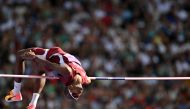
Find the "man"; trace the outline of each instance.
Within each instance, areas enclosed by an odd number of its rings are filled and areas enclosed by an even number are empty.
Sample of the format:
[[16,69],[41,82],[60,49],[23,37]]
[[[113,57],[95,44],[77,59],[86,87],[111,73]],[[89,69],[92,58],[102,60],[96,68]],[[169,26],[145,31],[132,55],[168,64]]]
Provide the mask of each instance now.
[[[79,98],[83,91],[83,86],[81,85],[88,84],[91,82],[91,81],[86,74],[79,61],[79,60],[72,55],[63,51],[60,47],[54,47],[49,49],[37,48],[30,48],[21,50],[17,52],[16,57],[16,74],[23,74],[25,69],[25,60],[30,60],[32,63],[33,69],[35,70],[34,72],[44,76],[49,72],[58,73],[60,79],[63,83],[68,89],[68,91],[72,97],[76,100]],[[8,95],[4,98],[7,102],[20,101],[22,100],[22,96],[20,91],[21,89],[21,78],[16,78],[14,82],[14,89],[10,91]],[[26,108],[29,109],[35,109],[37,104],[38,99],[41,93],[46,81],[46,79],[37,79],[34,87],[34,91],[31,102],[30,102],[28,107]]]

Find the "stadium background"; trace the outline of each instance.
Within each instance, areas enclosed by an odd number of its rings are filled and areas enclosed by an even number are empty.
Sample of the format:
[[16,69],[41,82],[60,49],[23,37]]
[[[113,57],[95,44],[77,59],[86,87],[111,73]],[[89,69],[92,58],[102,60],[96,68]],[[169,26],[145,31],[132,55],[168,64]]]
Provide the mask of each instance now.
[[[89,76],[137,76],[141,77],[162,76],[190,76],[190,30],[190,20],[189,16],[190,12],[190,4],[189,0],[69,0],[0,0],[0,73],[14,73],[15,57],[16,51],[20,49],[37,46],[47,48],[55,46],[60,46],[66,51],[78,57],[82,63]],[[83,95],[78,102],[73,101],[65,96],[64,92],[64,88],[62,84],[56,81],[48,81],[48,82],[39,100],[37,109],[190,109],[190,81],[158,81],[153,80],[149,81],[96,81],[86,88]],[[0,78],[0,109],[24,109],[27,105],[32,95],[33,80],[24,80],[22,92],[24,97],[23,102],[13,103],[5,103],[3,98],[13,85],[13,78]],[[30,74],[32,69],[28,66],[26,70],[26,74]]]

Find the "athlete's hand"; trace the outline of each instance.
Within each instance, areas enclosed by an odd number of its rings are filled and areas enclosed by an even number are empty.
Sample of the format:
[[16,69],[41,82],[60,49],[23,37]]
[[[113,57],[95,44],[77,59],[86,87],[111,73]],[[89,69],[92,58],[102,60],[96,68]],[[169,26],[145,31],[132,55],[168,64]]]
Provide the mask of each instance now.
[[90,84],[91,82],[91,80],[88,76],[87,78],[87,84]]
[[22,54],[21,57],[24,59],[31,60],[35,58],[36,57],[34,52],[30,50],[31,51],[28,51]]

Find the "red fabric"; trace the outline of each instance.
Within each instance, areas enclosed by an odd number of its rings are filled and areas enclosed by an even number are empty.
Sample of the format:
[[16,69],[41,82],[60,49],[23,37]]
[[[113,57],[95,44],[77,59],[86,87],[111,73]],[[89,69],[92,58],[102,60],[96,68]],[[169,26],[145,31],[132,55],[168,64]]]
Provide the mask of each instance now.
[[46,51],[42,48],[33,48],[32,51],[37,55],[43,55],[45,52]]
[[59,53],[63,55],[67,53],[65,52],[59,47],[52,47],[54,48],[50,48],[47,54],[46,58],[47,60],[51,58],[49,57],[56,53]]
[[[64,62],[72,68],[73,72],[69,74],[68,73],[64,73],[63,71],[63,73],[59,72],[60,73],[59,77],[60,76],[62,82],[67,86],[71,84],[75,75],[78,74],[80,74],[81,75],[83,84],[87,84],[87,76],[85,71],[80,64],[78,60],[74,56],[69,54],[69,55],[70,56],[64,55],[69,53],[64,52],[60,47],[52,47],[54,48],[50,48],[46,56],[46,60],[50,61],[51,62],[59,64],[60,59],[59,56],[55,55],[56,56],[51,56],[54,55],[56,53],[61,54],[64,61]],[[46,51],[42,48],[36,48],[32,50],[39,55],[43,55],[45,52]],[[48,71],[52,71],[55,69],[49,69],[47,65],[46,70]]]

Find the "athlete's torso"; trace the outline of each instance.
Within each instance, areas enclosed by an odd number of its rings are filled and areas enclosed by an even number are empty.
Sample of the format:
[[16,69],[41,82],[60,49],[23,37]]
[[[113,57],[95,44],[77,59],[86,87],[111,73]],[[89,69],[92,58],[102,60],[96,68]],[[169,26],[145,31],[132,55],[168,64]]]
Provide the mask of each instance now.
[[[70,54],[65,52],[59,47],[54,47],[49,49],[37,48],[33,48],[32,51],[34,51],[37,57],[43,59],[43,60],[47,60],[53,63],[56,63],[60,65],[61,66],[65,64],[67,64],[70,68],[71,66],[72,72],[73,73],[69,73],[59,72],[59,73],[61,76],[61,81],[66,85],[70,85],[73,80],[73,79],[76,74],[80,74],[82,78],[83,82],[83,84],[86,84],[87,82],[87,76],[85,71],[82,67],[80,62],[77,58]],[[47,66],[45,66],[46,71],[50,72],[55,71],[57,70],[55,69],[51,69]]]

